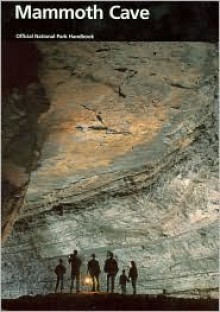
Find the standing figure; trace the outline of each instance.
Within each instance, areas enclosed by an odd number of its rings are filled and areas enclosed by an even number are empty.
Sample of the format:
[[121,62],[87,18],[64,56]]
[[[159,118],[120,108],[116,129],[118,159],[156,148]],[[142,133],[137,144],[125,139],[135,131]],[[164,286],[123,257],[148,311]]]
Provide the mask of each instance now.
[[56,267],[54,271],[57,277],[55,292],[56,294],[60,281],[61,283],[61,294],[63,290],[63,277],[66,272],[66,268],[64,267],[62,259],[61,260],[60,258],[59,263]]
[[138,275],[138,273],[136,265],[134,261],[131,261],[131,267],[129,271],[129,278],[131,278],[131,281],[133,290],[133,294],[136,294],[136,286]]
[[69,256],[69,262],[71,266],[71,278],[70,293],[71,293],[74,287],[74,282],[76,279],[76,292],[79,292],[80,290],[80,269],[82,262],[80,258],[79,259],[77,250],[74,250],[74,253]]
[[[101,272],[99,262],[94,258],[96,257],[95,254],[92,254],[91,256],[92,258],[88,263],[87,275],[89,273],[92,279],[93,286],[92,287],[92,292],[95,292],[97,289],[98,293],[100,291],[100,287],[99,276]],[[96,288],[95,286],[96,284]]]
[[118,270],[118,265],[116,260],[113,258],[113,254],[112,252],[108,252],[107,254],[107,258],[105,262],[104,268],[104,272],[107,273],[107,292],[109,292],[109,285],[111,280],[111,291],[113,294],[114,290],[115,276],[117,275],[119,268]]
[[130,281],[129,280],[125,273],[125,270],[122,270],[122,274],[120,276],[119,280],[119,284],[121,287],[121,294],[126,294],[126,283]]

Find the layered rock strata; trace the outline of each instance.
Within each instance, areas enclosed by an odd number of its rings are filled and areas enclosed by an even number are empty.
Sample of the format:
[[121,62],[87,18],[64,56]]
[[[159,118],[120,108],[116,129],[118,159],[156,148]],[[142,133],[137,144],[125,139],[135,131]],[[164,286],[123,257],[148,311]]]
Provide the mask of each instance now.
[[[50,109],[39,117],[39,125],[46,135],[37,169],[32,172],[22,213],[3,249],[2,281],[5,297],[14,297],[28,293],[53,292],[55,276],[53,271],[58,259],[62,257],[67,265],[68,254],[74,249],[78,249],[83,260],[82,275],[86,274],[86,262],[94,251],[103,266],[107,250],[111,249],[119,260],[120,269],[128,269],[130,260],[136,260],[139,269],[138,292],[143,293],[165,293],[180,296],[216,296],[218,284],[218,212],[217,166],[217,126],[214,108],[216,101],[216,59],[215,46],[211,44],[193,43],[138,43],[74,43],[38,44],[44,59],[41,74],[41,82],[45,89],[50,102]],[[69,267],[65,285],[67,291],[69,286]],[[102,289],[105,290],[105,274],[102,273]]]

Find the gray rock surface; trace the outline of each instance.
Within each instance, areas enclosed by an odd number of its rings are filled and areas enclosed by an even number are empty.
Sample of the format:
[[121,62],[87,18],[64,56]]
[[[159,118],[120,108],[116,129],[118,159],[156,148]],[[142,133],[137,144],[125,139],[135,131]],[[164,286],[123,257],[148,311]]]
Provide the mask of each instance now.
[[[130,260],[136,260],[139,270],[138,291],[142,293],[165,293],[180,296],[217,297],[218,277],[218,203],[219,197],[217,168],[218,146],[216,110],[216,54],[214,45],[198,43],[74,43],[38,44],[44,57],[40,77],[50,102],[50,109],[39,117],[39,126],[47,134],[36,170],[32,172],[22,212],[3,249],[2,260],[2,273],[3,296],[8,298],[30,293],[50,292],[54,290],[55,276],[53,271],[58,259],[62,257],[67,265],[68,254],[77,248],[84,262],[82,272],[84,277],[90,254],[94,251],[103,266],[107,250],[112,250],[119,262],[120,269],[128,269]],[[66,291],[69,286],[69,267],[66,276]],[[105,290],[105,275],[102,271],[102,289]]]

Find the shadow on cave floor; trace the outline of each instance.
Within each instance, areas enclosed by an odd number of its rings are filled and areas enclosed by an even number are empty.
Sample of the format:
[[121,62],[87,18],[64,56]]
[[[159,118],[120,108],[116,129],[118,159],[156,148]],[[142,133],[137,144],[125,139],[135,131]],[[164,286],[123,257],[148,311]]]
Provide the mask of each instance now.
[[37,295],[34,297],[28,296],[24,296],[17,299],[2,299],[2,310],[5,311],[19,311],[43,311],[57,311],[55,310],[64,311],[109,311],[113,310],[120,311],[133,310],[152,311],[170,311],[178,310],[185,311],[218,311],[218,299],[187,299],[166,297],[162,295],[155,297],[148,295],[122,295],[118,294],[96,293],[64,294]]

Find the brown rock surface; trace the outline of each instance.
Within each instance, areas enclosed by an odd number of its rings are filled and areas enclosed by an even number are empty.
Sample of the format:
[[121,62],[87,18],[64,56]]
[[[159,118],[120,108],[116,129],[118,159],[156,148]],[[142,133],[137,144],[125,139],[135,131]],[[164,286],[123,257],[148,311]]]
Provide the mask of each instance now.
[[77,195],[100,185],[112,182],[116,179],[129,175],[137,174],[138,170],[155,170],[155,164],[164,165],[161,161],[174,151],[187,147],[193,141],[193,132],[207,117],[210,112],[210,105],[213,97],[214,79],[211,54],[213,49],[212,45],[202,44],[190,44],[174,43],[170,49],[170,43],[145,44],[147,43],[113,44],[89,43],[71,44],[67,43],[40,45],[41,51],[44,56],[41,78],[51,103],[50,110],[43,115],[40,120],[40,125],[45,128],[48,134],[42,153],[41,161],[37,171],[33,173],[26,198],[27,208],[35,209],[35,205],[49,204],[53,199],[53,193],[62,194],[68,187],[73,188],[71,195]]

